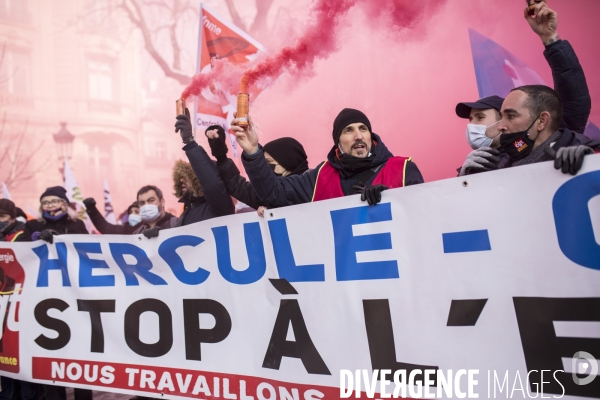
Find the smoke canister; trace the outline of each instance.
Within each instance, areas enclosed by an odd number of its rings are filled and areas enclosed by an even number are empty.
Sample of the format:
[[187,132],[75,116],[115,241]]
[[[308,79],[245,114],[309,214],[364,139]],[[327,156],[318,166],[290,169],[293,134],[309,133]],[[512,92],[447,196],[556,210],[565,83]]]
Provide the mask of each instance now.
[[176,101],[176,115],[185,115],[186,105],[185,100],[183,99],[179,99],[177,100]]
[[249,95],[247,92],[247,85],[248,81],[247,76],[244,75],[241,80],[240,88],[240,92],[237,96],[237,112],[238,126],[245,127],[249,126]]

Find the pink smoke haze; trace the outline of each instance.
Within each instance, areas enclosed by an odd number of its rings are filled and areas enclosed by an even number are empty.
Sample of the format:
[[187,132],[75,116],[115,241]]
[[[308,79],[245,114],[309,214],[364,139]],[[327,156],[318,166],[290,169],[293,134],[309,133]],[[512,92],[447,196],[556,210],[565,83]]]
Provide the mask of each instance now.
[[[432,12],[443,4],[446,0],[423,0],[416,2],[412,0],[387,0],[383,1],[361,0],[318,0],[311,9],[309,20],[300,36],[293,44],[284,46],[274,54],[260,60],[256,64],[248,63],[246,72],[241,73],[248,78],[249,85],[258,84],[265,86],[285,72],[291,75],[297,80],[314,75],[313,67],[316,60],[325,59],[339,48],[339,25],[348,12],[355,4],[359,4],[369,17],[377,19],[381,28],[391,28],[395,31],[414,26],[425,15],[425,11]],[[186,98],[192,95],[197,95],[214,80],[219,81],[222,86],[232,92],[236,92],[241,77],[240,68],[228,66],[227,60],[219,60],[211,72],[204,74],[200,74],[194,77],[192,83],[182,92],[182,98]]]

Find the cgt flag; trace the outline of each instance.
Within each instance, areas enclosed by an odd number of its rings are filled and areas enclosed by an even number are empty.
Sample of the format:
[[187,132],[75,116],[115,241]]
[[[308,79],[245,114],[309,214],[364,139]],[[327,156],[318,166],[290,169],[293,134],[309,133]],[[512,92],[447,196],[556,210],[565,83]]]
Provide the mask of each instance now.
[[112,201],[109,188],[108,183],[106,179],[104,179],[104,202],[105,214],[105,218],[108,222],[112,224],[116,224],[116,218],[112,204]]
[[[228,22],[204,4],[201,4],[197,68],[197,73],[204,73],[210,71],[212,60],[226,58],[230,63],[242,64],[256,57],[259,53],[264,52],[263,46],[236,26]],[[214,82],[210,87],[204,90],[197,96],[196,113],[196,128],[202,132],[211,125],[221,125],[227,132],[230,128],[229,123],[233,118],[237,102],[236,93],[230,93],[222,90],[219,82]],[[237,157],[237,143],[234,136],[229,134],[230,141],[234,155]],[[257,89],[250,93],[251,99],[255,99],[262,89]]]
[[[480,98],[495,95],[506,97],[513,88],[524,85],[537,84],[548,85],[537,73],[518,58],[507,50],[492,40],[469,28],[470,39],[477,83]],[[590,121],[584,133],[591,138],[600,139],[600,129]]]

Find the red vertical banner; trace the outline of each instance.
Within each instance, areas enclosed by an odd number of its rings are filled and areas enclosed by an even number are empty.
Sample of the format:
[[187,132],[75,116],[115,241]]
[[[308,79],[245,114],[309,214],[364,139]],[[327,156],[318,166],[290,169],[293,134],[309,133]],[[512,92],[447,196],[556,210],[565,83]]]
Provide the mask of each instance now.
[[19,303],[19,297],[23,289],[24,279],[24,271],[22,267],[18,262],[14,253],[11,249],[0,249],[0,318],[2,322],[0,334],[0,371],[16,373],[20,372],[20,354],[18,321]]
[[[250,36],[234,25],[228,22],[202,3],[200,13],[200,22],[198,52],[198,62],[197,73],[205,73],[211,70],[213,59],[226,59],[233,64],[242,64],[251,60],[264,50],[260,44]],[[227,132],[230,128],[229,123],[233,118],[233,114],[236,109],[236,94],[223,89],[219,82],[213,82],[210,87],[205,89],[197,96],[196,107],[196,125],[198,132],[202,132],[211,125],[221,125]],[[236,143],[234,137],[230,135],[234,155],[236,155]],[[256,89],[250,93],[251,98],[255,98],[262,90]]]

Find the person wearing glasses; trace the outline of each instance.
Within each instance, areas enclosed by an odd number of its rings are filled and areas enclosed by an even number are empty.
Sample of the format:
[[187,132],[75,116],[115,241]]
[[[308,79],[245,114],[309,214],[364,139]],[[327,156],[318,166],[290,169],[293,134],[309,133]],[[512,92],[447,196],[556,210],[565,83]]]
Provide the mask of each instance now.
[[34,241],[40,239],[52,244],[54,235],[69,234],[89,234],[83,221],[78,219],[76,211],[69,207],[69,203],[64,187],[56,186],[47,188],[40,198],[39,219],[28,221],[25,225],[23,233],[16,241]]

